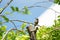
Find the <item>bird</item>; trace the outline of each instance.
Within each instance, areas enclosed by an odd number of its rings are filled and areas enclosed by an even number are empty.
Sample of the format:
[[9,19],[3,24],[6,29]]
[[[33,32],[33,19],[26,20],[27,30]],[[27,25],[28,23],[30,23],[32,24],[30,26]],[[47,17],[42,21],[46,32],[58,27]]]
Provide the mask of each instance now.
[[39,21],[37,17],[34,23],[34,26],[37,26]]

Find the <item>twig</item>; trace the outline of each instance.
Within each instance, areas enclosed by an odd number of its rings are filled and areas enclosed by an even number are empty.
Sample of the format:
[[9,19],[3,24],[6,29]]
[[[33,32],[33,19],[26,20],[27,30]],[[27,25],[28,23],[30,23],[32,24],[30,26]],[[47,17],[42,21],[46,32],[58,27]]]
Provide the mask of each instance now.
[[9,30],[4,34],[6,35],[3,35],[2,40],[4,40],[8,33],[13,30],[17,30],[17,31],[22,32],[22,30],[19,30],[13,28]]
[[[40,3],[44,3],[49,2],[54,3],[49,0],[46,1],[38,2],[34,4],[33,5],[28,7],[29,8],[39,7],[43,7],[44,8],[53,10],[55,12],[60,14],[60,12],[57,11],[51,8],[45,7],[47,6],[43,6],[39,5],[41,6],[35,4]],[[23,7],[22,10],[24,9]],[[34,6],[35,5],[37,6]]]
[[[34,25],[34,23],[29,22],[22,20],[9,20],[10,22],[13,21],[21,22],[25,23]],[[3,22],[1,23],[5,23],[7,22]],[[36,25],[39,26],[41,25]]]
[[[3,11],[13,0],[11,0],[11,1],[6,4],[6,5],[0,13],[0,15]],[[39,6],[30,6],[27,8],[39,7],[47,8],[49,7]],[[56,13],[60,13],[60,12],[57,11],[51,8],[48,9],[50,9],[56,12]],[[45,2],[51,2],[49,0],[47,1],[42,1]],[[36,2],[39,3],[43,3],[41,2]],[[23,9],[24,9],[24,8],[23,7]]]
[[[22,20],[9,20],[12,21],[16,21],[25,23],[34,25],[34,23],[32,23]],[[36,25],[39,26],[41,25]]]
[[41,3],[48,3],[46,2],[54,3],[48,0],[47,1],[37,2],[34,4],[32,5],[35,5]]
[[23,20],[11,20],[9,21],[14,21],[23,22],[28,24],[32,24],[34,23],[27,22]]
[[[44,7],[43,8],[54,10],[53,11],[60,14],[60,12],[57,11],[51,8],[50,8],[43,6],[35,5],[37,6],[29,6],[28,8],[40,7]],[[23,9],[24,9],[24,8],[23,7]]]
[[3,9],[0,13],[1,14],[9,5],[13,0],[10,0],[3,8]]
[[17,30],[17,28],[14,22],[12,21],[10,21],[14,26],[16,28]]

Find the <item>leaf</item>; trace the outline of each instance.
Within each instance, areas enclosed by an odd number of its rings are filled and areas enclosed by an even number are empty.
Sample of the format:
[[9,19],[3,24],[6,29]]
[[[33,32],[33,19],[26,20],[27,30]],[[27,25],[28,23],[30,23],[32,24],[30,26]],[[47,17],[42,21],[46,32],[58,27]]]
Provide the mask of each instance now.
[[58,3],[60,1],[58,0],[54,0],[54,3]]
[[3,9],[4,8],[0,8],[0,13]]
[[60,15],[57,17],[60,18]]
[[60,22],[60,19],[57,20]]
[[26,23],[23,23],[21,26],[22,30],[23,29],[26,27]]
[[58,4],[60,5],[60,1]]
[[16,7],[16,11],[19,11],[19,9],[20,8]]
[[2,24],[2,18],[0,18],[0,27]]
[[15,7],[11,6],[12,11],[16,11]]
[[2,21],[0,21],[0,25],[2,25]]
[[24,9],[23,14],[30,14],[30,11],[29,11],[27,6],[24,6]]
[[6,26],[2,26],[1,29],[1,30],[6,31]]
[[5,12],[5,14],[11,14],[9,12]]
[[18,36],[17,35],[16,40],[29,40],[29,36],[27,35],[20,35],[22,36]]
[[12,7],[14,6],[11,7],[12,11],[19,12],[20,11],[18,7]]
[[3,17],[5,21],[8,22],[9,22],[9,19],[5,16],[3,14],[2,19]]

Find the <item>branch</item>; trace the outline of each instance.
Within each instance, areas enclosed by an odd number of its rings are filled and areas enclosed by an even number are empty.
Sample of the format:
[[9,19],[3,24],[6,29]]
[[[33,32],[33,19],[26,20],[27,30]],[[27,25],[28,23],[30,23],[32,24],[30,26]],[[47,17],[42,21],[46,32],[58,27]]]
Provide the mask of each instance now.
[[[9,20],[10,22],[13,21],[21,22],[25,23],[34,25],[34,23],[29,22],[22,20]],[[6,22],[1,22],[4,23],[8,23]],[[36,25],[39,26],[40,28],[40,25]],[[14,23],[14,25],[15,25],[15,24]]]
[[9,5],[13,0],[10,0],[3,8],[3,9],[0,13],[1,14]]
[[23,20],[11,20],[9,21],[14,21],[23,22],[28,24],[32,24],[34,23],[27,22]]
[[[13,0],[10,0],[4,7],[2,11],[1,10],[0,15],[9,5]],[[48,0],[47,1],[39,2],[35,3],[34,5],[38,3],[42,3],[51,2]]]
[[[16,21],[25,23],[34,25],[36,24],[32,23],[22,20],[9,20],[12,21]],[[36,25],[39,26],[40,28],[40,25]]]
[[[10,21],[14,26],[16,28],[17,30],[17,28],[14,22],[12,21]],[[0,15],[1,17],[5,15]],[[7,22],[3,22],[1,23],[5,23]]]
[[[37,6],[29,6],[28,8],[40,7],[44,7],[43,8],[54,10],[53,11],[60,14],[60,12],[57,11],[51,8],[50,8],[43,6],[35,5]],[[24,8],[23,7],[23,9],[24,9]]]
[[34,4],[32,5],[35,5],[41,3],[48,3],[46,2],[54,3],[48,0],[47,1],[37,2]]
[[12,21],[10,21],[14,26],[16,28],[17,30],[17,28],[14,22]]
[[3,35],[2,40],[4,40],[8,33],[13,30],[17,30],[17,31],[22,32],[22,30],[19,30],[13,28],[9,30],[4,34],[6,35]]
[[[55,12],[60,14],[60,12],[57,11],[51,8],[46,7],[44,6],[40,6],[35,4],[41,3],[44,3],[49,2],[54,3],[49,0],[46,1],[38,2],[34,4],[31,6],[27,7],[30,8],[39,7],[43,7],[44,8],[53,10]],[[37,6],[33,6],[35,5],[36,5]],[[22,10],[24,9],[23,7]]]

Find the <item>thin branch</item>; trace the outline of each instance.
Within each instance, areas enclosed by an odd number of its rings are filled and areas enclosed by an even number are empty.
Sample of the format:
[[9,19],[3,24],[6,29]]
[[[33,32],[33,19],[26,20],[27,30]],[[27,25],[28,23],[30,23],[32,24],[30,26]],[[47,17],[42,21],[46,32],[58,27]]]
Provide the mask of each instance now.
[[[11,0],[11,1],[6,4],[6,5],[0,13],[0,15],[7,6],[8,8],[8,5],[14,0]],[[39,6],[31,6],[27,8],[39,7],[47,8],[49,7]],[[56,13],[60,13],[60,12],[57,11],[51,8],[48,9],[50,9],[56,12]],[[38,2],[37,3],[49,2],[51,2],[49,0],[48,1]],[[23,9],[24,9],[24,8],[23,7]]]
[[[13,0],[10,0],[4,7],[2,11],[1,10],[0,15],[9,5]],[[41,2],[34,3],[36,4],[38,3],[42,3],[51,2],[49,0]]]
[[[46,1],[38,2],[34,4],[33,5],[28,7],[29,8],[38,7],[42,7],[48,9],[50,9],[56,12],[56,13],[60,13],[60,12],[57,11],[51,8],[50,8],[43,6],[39,5],[41,6],[35,4],[41,3],[44,3],[49,2],[54,3],[49,0]],[[23,7],[22,10],[24,9]],[[35,5],[37,6],[34,6]]]
[[[14,26],[16,28],[17,30],[17,28],[14,22],[12,21],[10,21]],[[1,17],[5,15],[0,15]],[[5,23],[7,22],[3,22],[1,23]]]
[[[50,8],[43,6],[35,5],[37,6],[29,6],[28,8],[40,7],[44,7],[43,8],[54,10],[53,11],[60,14],[60,12],[57,11],[51,8]],[[23,7],[23,9],[24,9],[24,8]]]
[[[29,22],[22,20],[9,20],[12,21],[16,21],[25,23],[35,25],[34,23]],[[36,25],[39,26],[41,25]]]
[[23,20],[11,20],[9,21],[14,21],[23,22],[28,24],[32,24],[34,23],[27,22]]
[[32,5],[35,5],[41,3],[48,3],[46,2],[54,3],[48,0],[47,1],[37,2],[34,4]]
[[17,28],[14,22],[12,21],[10,21],[14,26],[16,28],[17,30]]
[[17,31],[22,32],[22,30],[19,30],[13,28],[9,30],[4,34],[6,35],[3,35],[2,40],[4,40],[8,33],[13,30],[17,30]]
[[0,13],[1,14],[9,5],[13,0],[10,0],[3,8],[3,9]]
[[[34,23],[29,22],[22,20],[9,20],[10,22],[13,21],[21,22],[25,23],[34,25]],[[6,22],[1,22],[4,23],[8,23]],[[36,25],[39,26],[40,28],[40,25]],[[15,24],[14,23],[14,25],[15,25]]]

